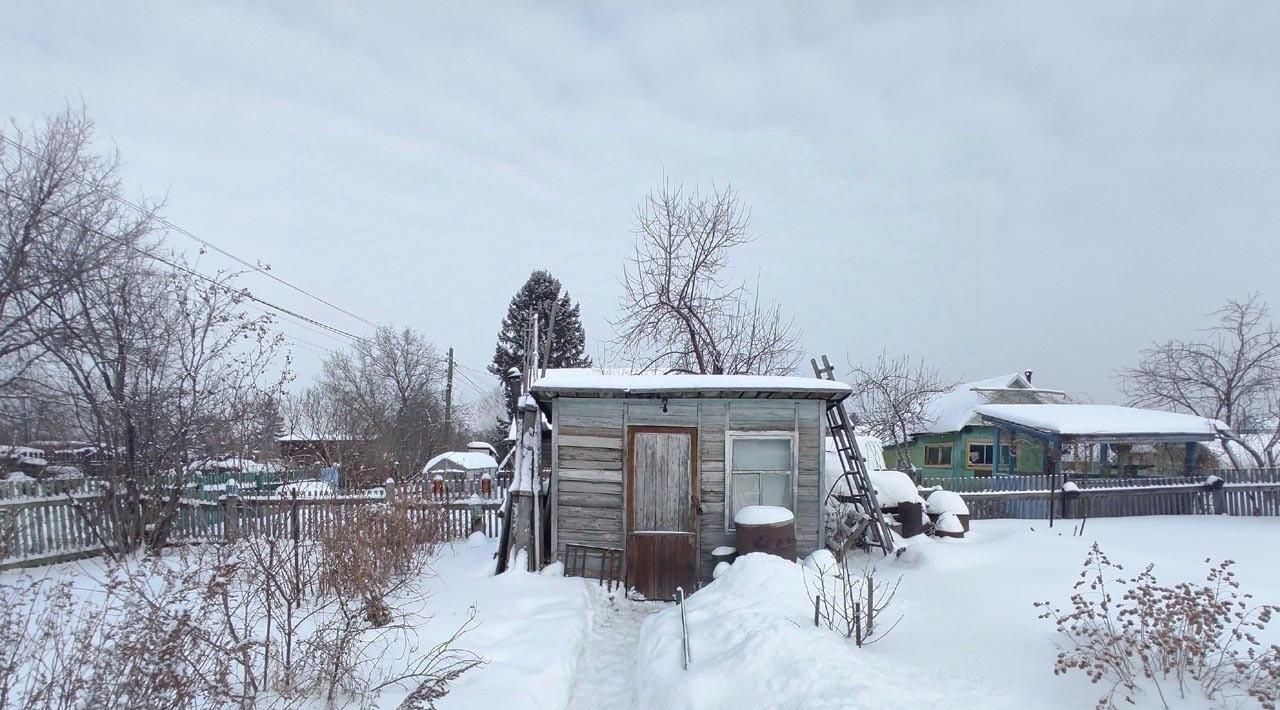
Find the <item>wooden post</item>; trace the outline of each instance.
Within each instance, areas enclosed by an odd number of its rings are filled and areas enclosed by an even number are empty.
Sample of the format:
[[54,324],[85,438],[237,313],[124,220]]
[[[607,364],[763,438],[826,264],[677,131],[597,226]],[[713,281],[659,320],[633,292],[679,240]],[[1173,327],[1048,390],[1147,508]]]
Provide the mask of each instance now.
[[874,632],[875,617],[874,594],[874,579],[873,575],[868,575],[864,577],[867,594],[866,627],[866,635],[871,636]]
[[1062,490],[1060,506],[1061,508],[1061,516],[1064,520],[1076,518],[1075,504],[1081,494],[1079,491],[1072,491]]
[[233,542],[238,538],[239,534],[240,501],[239,500],[238,492],[228,487],[228,493],[222,497],[224,522],[224,535],[226,542]]
[[992,460],[992,477],[1000,475],[1000,469],[1001,431],[1001,427],[995,427]]
[[1049,511],[1049,527],[1053,528],[1055,517],[1055,509],[1057,481],[1057,468],[1058,462],[1052,447],[1046,447],[1045,456],[1045,470],[1049,477],[1050,500]]
[[389,477],[384,483],[385,501],[388,505],[393,505],[396,501],[397,488],[395,480]]
[[[537,466],[537,449],[540,445],[541,433],[537,407],[522,408],[518,410],[521,417],[519,449],[516,460],[515,478],[519,480],[524,478],[527,471],[529,480],[522,482],[521,490],[517,490],[514,484],[510,492],[512,505],[511,510],[511,528],[513,539],[510,551],[514,555],[522,549],[526,550],[529,571],[536,571],[536,551],[534,547],[535,486],[539,485]],[[528,489],[523,489],[523,484],[528,484]],[[526,445],[531,438],[533,444]]]

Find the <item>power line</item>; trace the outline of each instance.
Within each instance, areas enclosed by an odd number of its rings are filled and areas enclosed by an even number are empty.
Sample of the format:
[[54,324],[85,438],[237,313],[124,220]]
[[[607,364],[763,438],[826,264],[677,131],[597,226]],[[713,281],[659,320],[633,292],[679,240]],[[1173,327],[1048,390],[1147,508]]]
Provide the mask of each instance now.
[[477,384],[463,372],[459,371],[456,374],[465,382],[469,385],[476,394],[482,398],[489,396],[489,392],[485,391],[484,388]]
[[[201,237],[159,215],[154,214],[142,206],[100,185],[95,185],[79,175],[72,175],[74,179],[93,190],[104,193],[113,199],[128,206],[143,215],[147,215],[166,227],[195,241],[205,247],[223,255],[291,289],[376,329],[378,324],[337,305],[272,273],[261,265],[252,263]],[[0,134],[0,140],[36,159],[40,159],[39,154],[8,137]]]
[[[46,207],[45,212],[77,226],[89,232],[132,250],[142,255],[166,265],[176,270],[207,282],[226,291],[236,294],[286,315],[354,341],[362,341],[364,338],[306,316],[253,295],[247,288],[242,289],[231,286],[165,258],[154,252],[143,249],[68,216],[55,209]],[[0,188],[0,193],[7,197],[17,199],[34,206],[29,199]]]

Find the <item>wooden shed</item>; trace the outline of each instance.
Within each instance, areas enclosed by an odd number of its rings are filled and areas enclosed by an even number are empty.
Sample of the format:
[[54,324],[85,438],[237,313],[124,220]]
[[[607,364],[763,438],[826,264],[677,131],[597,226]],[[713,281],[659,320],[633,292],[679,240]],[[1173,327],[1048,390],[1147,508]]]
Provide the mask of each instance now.
[[[851,392],[846,384],[811,378],[709,375],[605,375],[583,370],[553,370],[533,384],[531,392],[550,418],[552,427],[550,498],[551,552],[564,560],[567,546],[621,555],[626,585],[653,599],[670,599],[678,585],[690,591],[712,578],[712,549],[734,543],[733,515],[745,505],[780,505],[795,512],[797,554],[804,556],[823,545],[821,513],[824,492],[825,407],[830,402],[843,400]],[[600,574],[600,556],[587,555],[586,575]]]

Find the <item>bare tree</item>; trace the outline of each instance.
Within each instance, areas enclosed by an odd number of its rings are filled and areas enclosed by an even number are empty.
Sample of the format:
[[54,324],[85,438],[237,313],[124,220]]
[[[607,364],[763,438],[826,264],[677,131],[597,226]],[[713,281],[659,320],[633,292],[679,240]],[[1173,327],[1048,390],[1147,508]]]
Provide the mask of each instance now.
[[379,462],[398,478],[415,475],[423,467],[435,448],[447,443],[441,394],[445,364],[434,346],[420,334],[408,328],[398,332],[383,327],[371,339],[358,341],[350,350],[335,353],[325,361],[317,386],[317,395],[328,402],[337,427],[347,436],[366,443],[367,463]]
[[62,366],[64,395],[77,402],[86,419],[85,439],[98,443],[109,454],[105,489],[107,512],[115,542],[124,549],[164,546],[176,517],[191,457],[200,452],[210,418],[234,418],[244,400],[260,397],[260,382],[273,365],[280,343],[267,316],[252,317],[243,311],[244,292],[232,286],[233,274],[196,278],[188,271],[159,272],[143,255],[137,254],[77,281],[69,293],[50,304],[49,310],[60,326],[48,348],[49,357]]
[[655,366],[667,372],[703,374],[787,374],[793,372],[799,360],[798,333],[776,304],[762,304],[757,291],[742,283],[730,284],[726,273],[733,248],[754,240],[748,229],[750,217],[732,188],[714,189],[708,196],[666,183],[656,192],[651,192],[637,209],[637,242],[624,270],[621,313],[614,325],[621,348],[638,354],[644,370]]
[[891,358],[883,351],[871,365],[851,365],[853,394],[852,403],[857,411],[857,420],[863,429],[890,445],[902,445],[908,442],[912,433],[919,432],[928,422],[928,405],[933,398],[955,388],[959,383],[943,379],[936,368],[928,366],[922,361],[913,361],[910,355]]
[[[1235,440],[1258,467],[1276,465],[1275,450],[1280,441],[1280,336],[1271,320],[1267,304],[1255,293],[1242,300],[1231,300],[1212,314],[1218,322],[1202,332],[1201,338],[1188,340],[1176,339],[1154,344],[1143,351],[1138,366],[1118,371],[1122,388],[1134,405],[1164,407],[1222,421],[1236,434]],[[1242,464],[1231,447],[1226,448],[1234,467]],[[1240,437],[1242,433],[1259,434],[1255,437]]]
[[[49,339],[62,325],[44,316],[49,302],[66,294],[74,284],[136,246],[149,227],[150,214],[136,215],[121,209],[108,195],[119,189],[118,157],[112,153],[104,157],[90,151],[94,125],[82,114],[69,110],[27,130],[12,123],[8,131],[0,131],[0,386],[14,384],[37,362]],[[95,234],[99,231],[110,233],[118,239],[104,239]]]

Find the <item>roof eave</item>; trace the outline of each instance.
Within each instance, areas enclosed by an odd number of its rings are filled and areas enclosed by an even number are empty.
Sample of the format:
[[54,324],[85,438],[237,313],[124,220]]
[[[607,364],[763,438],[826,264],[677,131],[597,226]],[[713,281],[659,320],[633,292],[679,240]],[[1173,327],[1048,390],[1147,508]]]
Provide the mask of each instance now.
[[697,388],[681,389],[663,389],[641,388],[630,389],[598,388],[535,388],[530,393],[541,403],[557,398],[640,399],[794,399],[836,402],[842,401],[851,395],[851,390],[806,390],[762,388],[746,390],[727,389],[723,390]]

